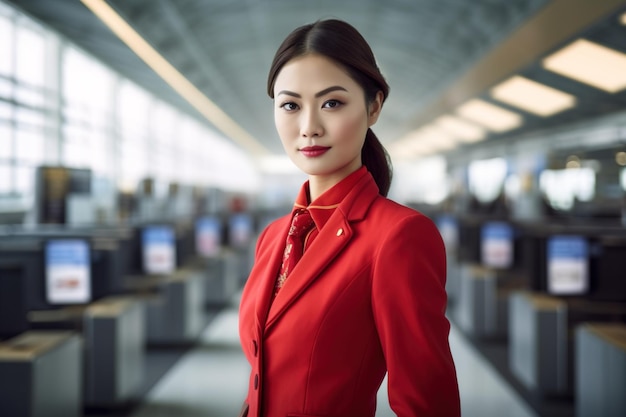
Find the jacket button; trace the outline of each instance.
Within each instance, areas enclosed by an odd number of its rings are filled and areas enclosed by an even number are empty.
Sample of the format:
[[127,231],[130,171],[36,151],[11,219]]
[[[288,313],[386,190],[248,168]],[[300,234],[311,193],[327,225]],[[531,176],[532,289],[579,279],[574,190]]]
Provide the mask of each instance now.
[[253,344],[254,356],[257,357],[258,355],[258,348],[257,341],[255,340],[253,340]]
[[258,389],[259,378],[258,374],[255,374],[254,383],[254,388],[255,390]]

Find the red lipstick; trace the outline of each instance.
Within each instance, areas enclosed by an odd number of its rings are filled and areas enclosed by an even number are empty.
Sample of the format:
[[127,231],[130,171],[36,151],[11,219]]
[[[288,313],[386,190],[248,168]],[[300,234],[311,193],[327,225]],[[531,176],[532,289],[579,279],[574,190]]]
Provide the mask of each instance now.
[[318,146],[306,146],[308,147],[301,148],[300,151],[304,156],[309,157],[311,158],[320,156],[330,149],[330,147]]

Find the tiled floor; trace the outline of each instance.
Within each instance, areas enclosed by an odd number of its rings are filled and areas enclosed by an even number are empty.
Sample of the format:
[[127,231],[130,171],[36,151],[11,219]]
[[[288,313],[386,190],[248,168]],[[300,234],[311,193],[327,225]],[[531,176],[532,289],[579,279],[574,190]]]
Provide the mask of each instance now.
[[[223,310],[211,323],[204,332],[198,345],[182,357],[154,387],[145,398],[145,402],[133,412],[132,417],[223,417],[236,416],[240,408],[246,392],[249,367],[240,350],[237,331],[238,327],[237,305],[235,301],[232,306]],[[461,395],[462,411],[463,417],[537,417],[532,411],[471,345],[467,343],[462,335],[453,327],[450,337],[450,342],[457,369]],[[395,415],[388,405],[384,383],[379,393],[378,417],[389,417]]]

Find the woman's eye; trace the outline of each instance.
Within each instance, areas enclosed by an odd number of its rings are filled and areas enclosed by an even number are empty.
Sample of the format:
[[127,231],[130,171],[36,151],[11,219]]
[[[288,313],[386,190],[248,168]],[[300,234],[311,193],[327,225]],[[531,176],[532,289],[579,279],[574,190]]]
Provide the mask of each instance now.
[[323,104],[323,108],[335,108],[339,107],[342,103],[340,101],[336,100],[328,100]]
[[292,111],[297,109],[297,105],[295,103],[291,102],[285,102],[287,103],[283,103],[280,107],[288,111]]

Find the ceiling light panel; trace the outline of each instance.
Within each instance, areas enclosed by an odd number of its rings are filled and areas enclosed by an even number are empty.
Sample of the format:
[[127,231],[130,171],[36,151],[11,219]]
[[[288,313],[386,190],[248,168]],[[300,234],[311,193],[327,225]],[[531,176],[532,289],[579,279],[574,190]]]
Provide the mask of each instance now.
[[433,123],[419,129],[414,138],[416,140],[431,147],[437,151],[454,149],[458,143],[457,137]]
[[500,133],[520,127],[523,123],[523,119],[521,115],[480,99],[473,99],[460,106],[455,112],[463,118],[479,124],[492,131]]
[[567,93],[520,76],[514,76],[506,81],[498,85],[491,90],[491,95],[495,99],[510,105],[540,116],[547,117],[576,106],[576,97]]
[[435,125],[439,127],[453,136],[464,142],[477,142],[485,139],[487,134],[485,129],[472,123],[456,117],[448,115],[444,115],[435,120]]
[[626,54],[593,42],[583,39],[579,39],[543,60],[544,68],[565,76],[611,93],[614,93],[626,88]]
[[626,13],[625,13],[621,15],[620,20],[620,21],[622,25],[626,25]]
[[430,155],[437,152],[453,149],[457,146],[457,140],[444,130],[434,124],[429,124],[411,132],[388,148],[396,158],[403,159],[414,158],[420,156]]
[[387,147],[388,152],[390,153],[393,159],[406,160],[430,154],[436,151],[435,147],[425,142],[423,142],[406,138],[407,139],[400,140]]

